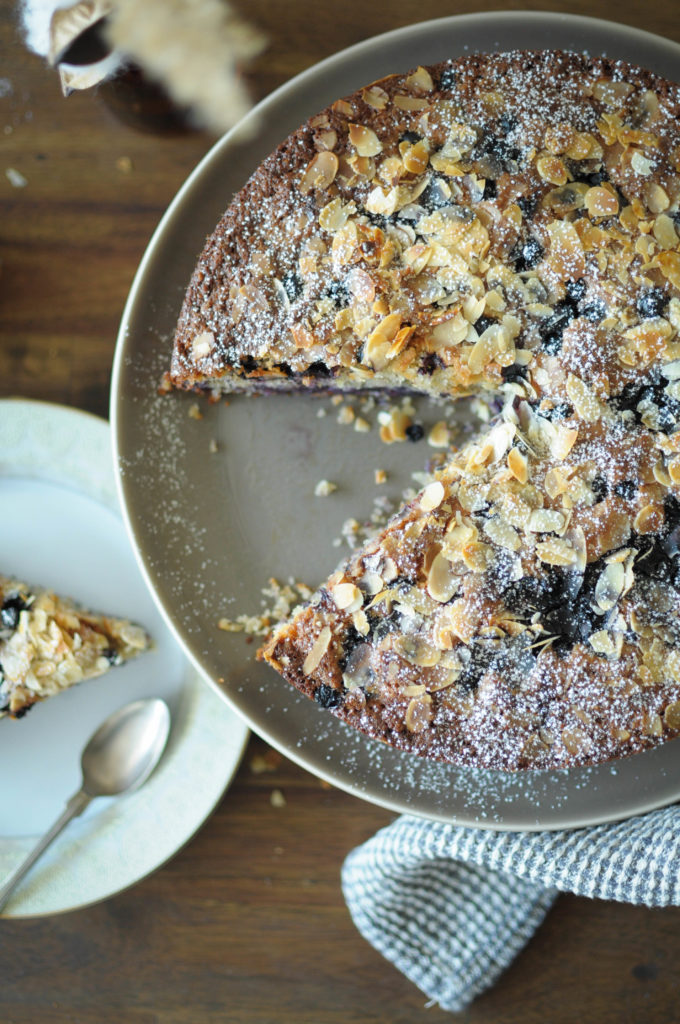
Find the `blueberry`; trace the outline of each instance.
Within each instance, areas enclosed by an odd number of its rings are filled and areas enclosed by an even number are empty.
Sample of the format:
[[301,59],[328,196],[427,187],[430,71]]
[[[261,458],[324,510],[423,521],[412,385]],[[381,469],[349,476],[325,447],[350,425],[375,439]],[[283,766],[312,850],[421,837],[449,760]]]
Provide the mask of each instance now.
[[491,326],[496,322],[496,321],[489,317],[482,314],[478,319],[473,325],[478,334],[480,335]]
[[615,484],[613,489],[615,494],[623,499],[628,501],[633,499],[637,490],[637,484],[631,480],[624,480]]
[[418,143],[423,137],[417,133],[413,131],[407,130],[398,138],[400,143],[405,141],[414,144]]
[[517,199],[517,203],[525,219],[530,220],[535,212],[537,205],[537,199],[534,197],[525,197],[523,196]]
[[664,498],[664,518],[666,527],[669,531],[680,524],[680,503],[675,495],[669,494]]
[[676,427],[680,418],[680,401],[674,399],[667,395],[663,394],[658,402],[659,414],[658,419],[660,430],[664,432],[672,432]]
[[591,173],[576,174],[574,180],[580,183],[586,183],[592,187],[601,185],[604,182],[609,180],[607,173],[603,170],[599,170]]
[[258,368],[258,362],[251,354],[247,354],[240,357],[240,363],[242,370],[246,373],[250,373],[255,372]]
[[595,300],[595,301],[583,307],[582,314],[585,318],[594,323],[598,323],[602,321],[606,314],[606,304],[601,300]]
[[517,383],[527,379],[528,375],[528,367],[520,364],[515,363],[501,369],[502,380],[507,383]]
[[443,91],[450,91],[454,88],[456,81],[456,72],[450,68],[442,70],[439,80],[439,89]]
[[430,213],[447,206],[451,206],[451,199],[444,196],[437,183],[437,178],[433,177],[418,198],[417,202],[420,206],[424,207],[426,211]]
[[474,692],[477,688],[481,679],[490,666],[492,659],[492,652],[478,643],[472,646],[470,659],[464,667],[456,681],[458,688],[466,693]]
[[510,584],[503,594],[503,601],[507,609],[520,617],[530,617],[537,611],[541,611],[545,606],[549,607],[552,600],[552,588],[547,579],[543,580],[533,576],[526,576]]
[[424,435],[424,429],[422,425],[418,423],[414,423],[405,428],[405,433],[409,440],[415,443],[421,440]]
[[473,160],[479,160],[491,161],[497,164],[506,169],[508,164],[519,160],[521,153],[518,148],[508,144],[507,140],[487,131],[485,131],[471,155]]
[[437,369],[441,369],[444,365],[444,364],[440,357],[435,353],[426,353],[421,362],[420,367],[420,372],[430,377]]
[[535,237],[530,237],[521,247],[517,247],[511,254],[517,272],[525,271],[533,268],[539,263],[543,256],[544,250],[540,242]]
[[643,290],[638,297],[636,304],[636,308],[639,315],[642,319],[647,319],[656,317],[662,315],[669,302],[669,298],[661,288],[651,288]]
[[372,212],[366,209],[362,209],[362,213],[372,225],[377,227],[383,231],[391,221],[388,217],[382,214]]
[[502,114],[498,122],[498,129],[503,135],[507,135],[513,132],[517,127],[519,123],[517,118],[515,116],[507,114]]
[[321,684],[314,693],[314,699],[324,708],[335,708],[341,706],[344,700],[342,692],[327,684]]
[[495,199],[497,196],[497,186],[495,180],[488,178],[485,182],[484,192],[482,197],[484,201],[485,200]]
[[586,292],[586,283],[584,278],[579,278],[577,281],[569,280],[566,285],[566,294],[567,298],[573,305],[577,305],[584,297]]
[[342,655],[339,660],[339,665],[342,671],[344,671],[350,654],[360,644],[365,642],[366,638],[357,630],[353,624],[350,624],[342,639]]
[[608,485],[606,480],[603,476],[598,475],[593,478],[590,486],[596,498],[596,503],[600,502],[606,498],[608,494]]
[[337,308],[343,308],[348,306],[350,302],[350,293],[347,285],[342,282],[337,281],[333,281],[326,289],[323,296],[332,299]]
[[21,611],[25,610],[29,606],[20,595],[16,594],[5,599],[0,609],[0,624],[6,629],[14,630],[17,628]]
[[282,284],[289,300],[292,303],[296,301],[302,293],[303,289],[303,283],[298,274],[294,271],[290,270],[282,277]]
[[113,666],[118,665],[122,663],[122,658],[118,650],[113,647],[106,647],[100,654]]
[[326,378],[332,376],[332,371],[323,361],[315,361],[310,364],[305,371],[304,375],[316,378]]
[[543,344],[543,349],[549,353],[555,355],[561,350],[563,332],[571,321],[577,314],[572,304],[566,300],[557,304],[552,315],[541,328],[541,333]]

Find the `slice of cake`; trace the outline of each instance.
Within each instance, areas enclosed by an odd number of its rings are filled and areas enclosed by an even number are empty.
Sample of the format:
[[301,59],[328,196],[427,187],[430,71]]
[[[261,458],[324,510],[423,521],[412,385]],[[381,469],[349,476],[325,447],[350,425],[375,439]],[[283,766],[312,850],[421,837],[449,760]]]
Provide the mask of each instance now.
[[150,639],[141,627],[123,619],[92,613],[77,606],[70,600],[43,589],[34,588],[15,579],[0,576],[0,714],[19,718],[36,702],[58,693],[81,681],[99,676],[149,648]]
[[498,419],[368,545],[349,560],[265,646],[260,655],[294,685],[350,724],[395,746],[454,763],[505,769],[599,763],[675,737],[680,717],[680,87],[625,63],[575,54],[543,52],[475,55],[385,79],[337,102],[290,136],[254,174],[211,236],[194,272],[177,327],[170,377],[174,387],[209,391],[295,389],[412,391],[436,395],[485,393],[497,401]]

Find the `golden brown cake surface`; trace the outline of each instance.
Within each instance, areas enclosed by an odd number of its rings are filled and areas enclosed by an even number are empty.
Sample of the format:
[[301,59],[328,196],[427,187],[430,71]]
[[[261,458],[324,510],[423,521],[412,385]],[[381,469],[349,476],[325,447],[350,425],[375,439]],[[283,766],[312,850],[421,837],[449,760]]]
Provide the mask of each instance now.
[[598,763],[660,743],[680,730],[680,212],[680,87],[618,61],[557,53],[475,55],[388,78],[338,102],[300,128],[261,166],[224,216],[199,260],[180,316],[170,377],[175,386],[213,390],[316,387],[494,395],[502,408],[489,432],[456,454],[435,480],[372,541],[337,571],[308,604],[274,634],[261,655],[294,685],[350,724],[394,746],[456,763],[507,769]]

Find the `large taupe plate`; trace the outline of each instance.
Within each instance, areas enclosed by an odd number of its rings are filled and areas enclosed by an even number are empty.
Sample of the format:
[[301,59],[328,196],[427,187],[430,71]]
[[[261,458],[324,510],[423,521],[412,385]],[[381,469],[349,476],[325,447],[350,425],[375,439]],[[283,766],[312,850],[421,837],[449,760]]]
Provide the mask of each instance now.
[[[254,661],[254,645],[216,628],[219,617],[261,610],[261,589],[269,577],[301,579],[315,586],[334,568],[341,551],[332,543],[347,516],[369,517],[375,497],[374,468],[386,468],[395,500],[412,472],[423,468],[430,451],[425,444],[382,446],[375,429],[365,435],[337,425],[329,401],[301,397],[239,398],[218,406],[202,405],[203,420],[189,417],[192,396],[157,397],[157,384],[169,361],[174,324],[197,254],[229,201],[260,161],[293,129],[326,104],[383,75],[469,52],[519,48],[570,48],[624,58],[672,78],[680,77],[680,46],[636,30],[580,17],[523,13],[457,16],[405,28],[364,42],[317,65],[272,94],[246,121],[257,120],[256,134],[245,140],[236,130],[216,144],[187,181],[163,218],[140,266],[124,314],[114,367],[112,414],[121,499],[134,547],[155,598],[189,657],[263,738],[314,773],[358,796],[400,812],[500,829],[564,828],[617,819],[675,801],[680,797],[680,747],[678,743],[597,769],[509,776],[494,772],[454,769],[394,751],[351,731],[313,703],[301,698],[270,670]],[[340,486],[331,497],[314,498],[315,482],[328,477]],[[421,416],[435,420],[442,411],[424,408]]]

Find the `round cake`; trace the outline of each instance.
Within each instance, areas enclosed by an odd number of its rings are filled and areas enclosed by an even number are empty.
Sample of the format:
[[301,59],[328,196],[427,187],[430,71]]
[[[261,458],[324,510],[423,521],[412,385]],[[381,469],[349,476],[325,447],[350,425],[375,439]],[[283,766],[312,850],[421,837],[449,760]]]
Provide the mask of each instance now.
[[260,655],[295,686],[350,725],[403,750],[458,764],[513,770],[599,763],[648,748],[678,735],[680,725],[680,87],[620,61],[554,52],[471,55],[382,80],[336,102],[294,133],[261,165],[228,209],[198,261],[179,320],[169,380],[174,387],[212,391],[292,389],[487,394],[498,412],[486,433],[453,455],[434,480],[271,636]]

